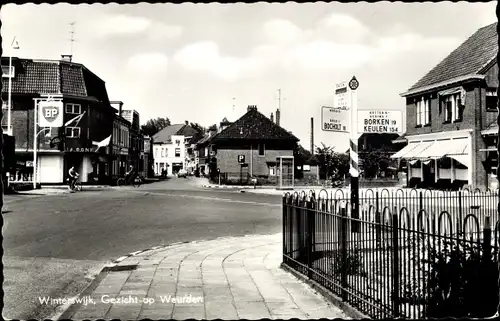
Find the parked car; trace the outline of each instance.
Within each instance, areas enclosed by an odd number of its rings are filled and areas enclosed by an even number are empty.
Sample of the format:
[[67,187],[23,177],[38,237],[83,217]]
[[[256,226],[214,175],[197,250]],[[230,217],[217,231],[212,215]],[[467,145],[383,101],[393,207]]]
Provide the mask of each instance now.
[[188,173],[187,172],[185,169],[182,169],[177,173],[177,177],[180,178],[187,178]]

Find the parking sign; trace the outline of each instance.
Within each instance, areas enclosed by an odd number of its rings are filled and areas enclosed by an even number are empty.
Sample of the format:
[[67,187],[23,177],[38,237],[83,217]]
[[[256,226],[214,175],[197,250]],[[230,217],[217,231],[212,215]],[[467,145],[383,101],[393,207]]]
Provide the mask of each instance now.
[[245,155],[238,155],[238,163],[241,164],[245,163]]
[[63,127],[63,105],[62,101],[40,101],[38,107],[38,121],[40,127]]

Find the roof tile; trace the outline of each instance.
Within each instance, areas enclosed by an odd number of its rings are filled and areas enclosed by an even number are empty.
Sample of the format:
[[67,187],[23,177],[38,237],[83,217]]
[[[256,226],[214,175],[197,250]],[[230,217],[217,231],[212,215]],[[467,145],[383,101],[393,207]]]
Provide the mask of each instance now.
[[422,78],[408,90],[412,90],[442,82],[455,78],[478,73],[482,70],[481,69],[496,57],[498,49],[498,37],[496,27],[498,23],[494,23],[478,30]]
[[291,140],[300,141],[295,136],[273,122],[255,109],[251,109],[239,119],[212,138],[213,140],[224,139],[252,139],[259,140],[263,139],[286,140]]

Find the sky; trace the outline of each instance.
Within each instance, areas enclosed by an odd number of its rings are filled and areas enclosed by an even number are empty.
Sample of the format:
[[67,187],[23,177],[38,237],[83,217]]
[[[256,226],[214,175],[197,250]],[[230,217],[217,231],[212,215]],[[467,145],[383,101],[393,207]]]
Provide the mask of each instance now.
[[[34,59],[60,59],[61,54],[71,54],[70,23],[74,22],[73,61],[83,64],[105,81],[110,99],[124,101],[124,108],[138,110],[142,124],[151,118],[168,117],[172,123],[197,122],[206,127],[219,122],[225,117],[232,122],[245,113],[248,105],[257,105],[258,110],[269,117],[279,107],[277,89],[281,89],[281,126],[292,132],[307,150],[310,146],[310,118],[314,117],[315,144],[333,146],[339,151],[348,149],[348,137],[344,134],[321,131],[321,106],[333,106],[335,85],[356,76],[359,82],[357,108],[365,110],[404,110],[406,101],[398,94],[403,93],[479,28],[495,22],[495,2],[483,3],[451,2],[429,3],[307,3],[259,3],[252,4],[145,4],[125,5],[111,4],[3,5],[0,12],[2,23],[3,55]],[[15,51],[9,48],[14,36],[21,48]]]

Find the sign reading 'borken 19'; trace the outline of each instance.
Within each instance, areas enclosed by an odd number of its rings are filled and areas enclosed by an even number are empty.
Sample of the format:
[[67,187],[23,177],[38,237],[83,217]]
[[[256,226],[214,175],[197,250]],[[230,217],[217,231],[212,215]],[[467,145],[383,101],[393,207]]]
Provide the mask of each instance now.
[[402,133],[402,111],[367,110],[358,110],[358,133]]

